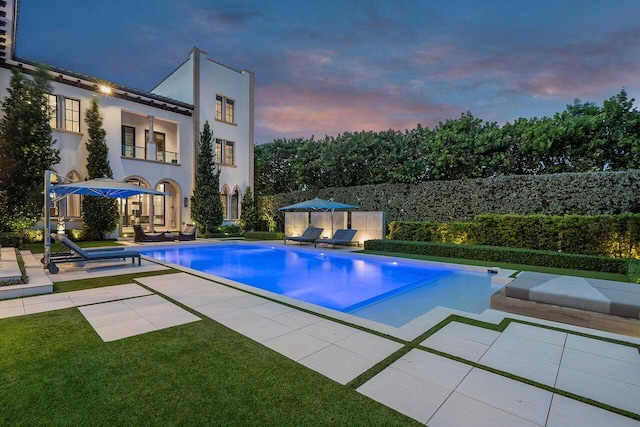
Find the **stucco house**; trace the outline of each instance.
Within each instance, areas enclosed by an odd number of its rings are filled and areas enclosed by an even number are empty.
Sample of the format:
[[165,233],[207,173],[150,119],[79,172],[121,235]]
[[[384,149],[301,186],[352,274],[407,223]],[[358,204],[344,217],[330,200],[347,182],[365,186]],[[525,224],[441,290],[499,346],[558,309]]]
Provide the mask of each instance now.
[[[177,68],[153,89],[148,92],[48,64],[53,90],[48,96],[52,112],[50,123],[62,161],[54,167],[56,173],[78,181],[86,178],[86,142],[88,138],[85,113],[93,96],[98,96],[109,153],[109,159],[114,178],[167,192],[168,196],[136,196],[120,201],[120,224],[116,234],[131,232],[133,223],[141,223],[157,231],[182,229],[184,224],[190,223],[190,197],[193,193],[195,166],[200,133],[206,120],[210,125],[214,136],[215,158],[220,170],[220,188],[226,222],[234,222],[240,217],[242,196],[248,186],[253,187],[254,76],[252,72],[236,70],[209,59],[201,49],[193,48],[186,59],[176,58]],[[29,73],[35,68],[36,62],[16,57],[16,34],[19,0],[0,0],[0,100],[6,97],[13,66]],[[78,196],[71,196],[52,208],[52,223],[57,223],[60,215],[68,219],[67,228],[80,228],[81,202]]]

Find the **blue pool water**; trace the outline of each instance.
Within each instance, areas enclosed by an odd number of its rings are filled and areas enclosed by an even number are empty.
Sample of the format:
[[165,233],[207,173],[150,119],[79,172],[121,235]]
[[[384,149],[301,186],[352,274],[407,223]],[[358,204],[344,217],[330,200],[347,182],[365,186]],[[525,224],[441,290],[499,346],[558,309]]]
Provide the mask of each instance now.
[[491,293],[495,292],[488,274],[444,268],[414,261],[387,257],[366,257],[351,253],[346,254],[238,243],[162,248],[143,248],[140,252],[156,259],[173,263],[331,309],[353,314],[389,325],[399,327],[438,306],[442,306],[479,314],[489,307]]

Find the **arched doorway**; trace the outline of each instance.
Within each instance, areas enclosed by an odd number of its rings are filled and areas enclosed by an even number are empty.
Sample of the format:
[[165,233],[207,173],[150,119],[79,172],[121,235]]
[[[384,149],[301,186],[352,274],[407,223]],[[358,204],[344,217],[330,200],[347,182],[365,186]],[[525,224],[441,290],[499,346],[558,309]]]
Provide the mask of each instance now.
[[[149,226],[150,200],[150,196],[148,195],[138,194],[122,200],[122,225],[126,227],[131,227],[136,224]],[[149,188],[148,183],[139,178],[129,178],[124,181],[130,184],[138,185],[144,188]]]
[[180,197],[179,189],[176,183],[169,180],[161,180],[156,186],[156,190],[168,193],[166,196],[154,196],[154,228],[175,231],[179,229],[178,224],[180,224],[179,214],[180,210],[178,204]]

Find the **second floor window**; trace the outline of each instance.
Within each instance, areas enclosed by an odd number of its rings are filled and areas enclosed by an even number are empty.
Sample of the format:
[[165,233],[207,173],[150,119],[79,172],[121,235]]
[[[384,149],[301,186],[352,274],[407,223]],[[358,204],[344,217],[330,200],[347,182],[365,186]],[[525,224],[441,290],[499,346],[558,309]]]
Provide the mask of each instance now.
[[74,132],[80,132],[80,101],[75,99],[69,98],[59,95],[46,94],[50,117],[49,122],[52,129],[64,130]]
[[215,163],[223,165],[234,165],[234,142],[221,139],[215,139]]
[[64,129],[68,131],[76,132],[80,132],[80,101],[75,99],[65,98],[65,124]]
[[47,103],[49,111],[50,116],[49,117],[49,123],[52,129],[56,129],[58,127],[57,124],[57,97],[54,95],[48,94],[46,95],[47,99]]
[[221,121],[228,123],[235,123],[235,101],[220,95],[216,95],[216,120]]

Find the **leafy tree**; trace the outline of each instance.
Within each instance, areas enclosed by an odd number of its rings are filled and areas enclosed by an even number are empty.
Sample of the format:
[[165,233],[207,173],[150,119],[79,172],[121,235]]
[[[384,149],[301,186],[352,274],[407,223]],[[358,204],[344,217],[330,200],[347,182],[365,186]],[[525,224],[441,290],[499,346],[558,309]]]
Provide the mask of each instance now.
[[[88,129],[89,138],[86,144],[88,154],[87,159],[87,170],[89,179],[100,178],[114,178],[108,158],[108,147],[106,143],[106,132],[102,127],[102,118],[99,111],[99,104],[95,95],[91,100],[90,107],[86,110],[85,117]],[[85,236],[94,240],[101,240],[117,227],[119,216],[117,200],[94,196],[84,196],[82,203],[82,216]]]
[[194,189],[194,193],[191,197],[191,216],[195,224],[206,233],[217,229],[221,226],[223,219],[223,210],[220,195],[220,185],[219,181],[220,171],[216,166],[214,161],[212,147],[212,134],[207,120],[200,135],[200,145],[197,159],[196,180]]
[[260,195],[281,193],[293,191],[300,189],[296,177],[296,156],[298,148],[307,142],[302,139],[277,139],[270,143],[256,146],[254,152],[256,171],[256,194]]
[[60,161],[59,150],[55,149],[49,118],[51,113],[46,96],[52,92],[47,69],[43,66],[38,66],[31,79],[17,69],[13,69],[7,98],[2,101],[4,115],[0,122],[0,228],[8,227],[15,231],[24,230],[36,224],[41,215],[44,203],[42,194],[45,170],[50,169]]
[[240,222],[240,226],[245,230],[249,231],[253,230],[257,228],[258,218],[258,207],[255,199],[252,192],[251,187],[247,186],[242,200]]

